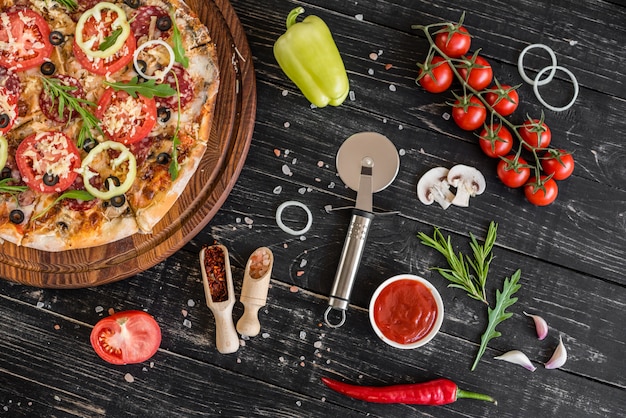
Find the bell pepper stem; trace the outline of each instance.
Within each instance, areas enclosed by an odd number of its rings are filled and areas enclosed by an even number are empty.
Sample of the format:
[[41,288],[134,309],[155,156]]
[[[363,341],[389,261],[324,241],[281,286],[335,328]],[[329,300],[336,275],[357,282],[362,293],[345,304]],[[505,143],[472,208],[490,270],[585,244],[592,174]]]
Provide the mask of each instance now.
[[296,22],[297,17],[305,11],[303,7],[298,7],[291,10],[291,11],[288,15],[286,21],[286,26],[288,30],[292,25],[294,25]]
[[497,405],[497,401],[493,398],[490,396],[483,394],[464,390],[457,388],[457,399],[470,399],[481,400],[491,402]]

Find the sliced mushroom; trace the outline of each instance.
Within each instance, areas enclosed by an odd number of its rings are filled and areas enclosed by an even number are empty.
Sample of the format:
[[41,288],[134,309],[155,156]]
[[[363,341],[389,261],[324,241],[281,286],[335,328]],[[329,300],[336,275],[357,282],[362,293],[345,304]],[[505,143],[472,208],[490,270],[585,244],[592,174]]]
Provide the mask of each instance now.
[[456,165],[450,169],[447,176],[447,180],[450,185],[457,188],[457,193],[451,203],[454,205],[464,207],[469,207],[469,198],[481,194],[485,190],[486,184],[484,177],[480,171],[472,167],[464,165]]
[[437,202],[443,209],[447,209],[450,205],[455,197],[453,193],[449,190],[450,185],[447,179],[449,171],[446,167],[435,167],[424,174],[418,182],[417,189],[417,194],[420,201],[426,205],[430,205],[434,202]]

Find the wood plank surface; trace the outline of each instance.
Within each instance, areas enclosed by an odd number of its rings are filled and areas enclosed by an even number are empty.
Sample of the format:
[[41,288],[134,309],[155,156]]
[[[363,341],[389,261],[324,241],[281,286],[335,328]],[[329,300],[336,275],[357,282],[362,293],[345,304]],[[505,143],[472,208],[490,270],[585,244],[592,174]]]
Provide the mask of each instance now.
[[[626,37],[626,7],[618,2],[530,1],[455,2],[375,1],[233,1],[232,5],[247,35],[255,71],[258,105],[250,149],[236,185],[212,220],[176,253],[147,270],[120,282],[80,289],[44,289],[0,280],[0,412],[8,416],[251,416],[284,417],[357,416],[390,417],[426,416],[439,417],[619,417],[626,411],[626,329],[626,186],[626,145],[626,79],[621,70],[626,51],[617,44]],[[427,52],[427,40],[409,26],[458,19],[463,10],[474,48],[482,48],[500,82],[522,83],[516,67],[518,55],[527,44],[542,42],[554,49],[559,63],[575,73],[582,91],[571,110],[557,114],[542,107],[527,84],[520,88],[521,106],[511,119],[515,124],[544,111],[556,145],[574,151],[577,165],[573,177],[559,183],[559,198],[545,209],[529,205],[521,191],[505,188],[495,176],[495,162],[482,154],[474,134],[462,131],[444,117],[451,94],[432,95],[416,86],[417,66]],[[336,172],[335,155],[343,140],[359,131],[376,131],[389,137],[400,152],[400,171],[390,187],[374,195],[374,210],[381,214],[374,219],[343,328],[331,329],[322,322],[349,220],[356,193],[343,185]],[[263,245],[272,249],[275,259],[267,305],[260,310],[261,335],[241,338],[238,352],[222,356],[215,348],[215,322],[205,303],[197,253],[204,246],[216,242],[229,247],[236,291],[239,296],[245,263],[253,250]],[[336,108],[313,109],[282,72],[273,57],[272,44],[284,31],[284,19],[291,8],[301,6],[327,21],[344,59],[355,98]],[[491,302],[505,277],[522,270],[518,302],[508,310],[514,315],[497,327],[502,336],[491,341],[475,372],[469,371],[488,320],[485,306],[447,283],[432,267],[445,265],[441,255],[419,243],[418,232],[430,234],[437,225],[459,251],[467,252],[470,232],[482,240],[492,219],[500,225],[487,287]],[[402,273],[418,274],[429,280],[441,293],[446,310],[441,332],[426,346],[413,350],[397,350],[380,341],[370,327],[367,309],[372,293],[385,278]],[[160,350],[149,362],[119,367],[101,362],[89,345],[90,329],[111,310],[143,309],[155,317],[164,334]],[[440,407],[371,404],[346,398],[327,389],[319,380],[323,375],[358,384],[379,385],[420,382],[439,377],[451,378],[463,389],[491,394],[499,405],[467,400]],[[470,208],[423,206],[414,194],[418,178],[430,168],[461,163],[477,167],[486,175],[487,191],[471,200]],[[285,233],[275,224],[276,207],[288,200],[302,201],[310,208],[314,222],[309,232],[299,238]],[[562,72],[540,90],[555,105],[570,100],[571,86]],[[538,369],[534,372],[492,358],[514,348],[524,351]],[[544,369],[561,336],[569,358],[560,370]],[[547,339],[538,341],[533,323],[523,312],[541,314],[551,327]],[[302,210],[285,210],[284,221],[297,230],[307,221]],[[549,62],[539,51],[525,61],[532,75]],[[243,306],[237,302],[233,314],[235,321],[242,315]]]

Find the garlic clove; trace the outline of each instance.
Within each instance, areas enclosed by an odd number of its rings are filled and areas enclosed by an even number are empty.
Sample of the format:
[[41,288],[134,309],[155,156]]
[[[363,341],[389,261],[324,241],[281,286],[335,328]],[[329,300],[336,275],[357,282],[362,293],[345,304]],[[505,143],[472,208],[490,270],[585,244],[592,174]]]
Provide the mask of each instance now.
[[522,352],[518,350],[511,350],[501,355],[493,358],[496,359],[506,361],[515,364],[520,365],[530,371],[535,371],[536,367],[532,363],[528,357]]
[[540,340],[541,340],[545,339],[548,333],[548,328],[549,330],[547,323],[541,316],[530,314],[523,312],[525,316],[531,317],[534,321],[538,338]]
[[549,361],[545,365],[545,369],[554,369],[559,368],[564,365],[567,359],[567,352],[565,347],[562,341],[562,337],[559,335],[559,345],[558,345]]

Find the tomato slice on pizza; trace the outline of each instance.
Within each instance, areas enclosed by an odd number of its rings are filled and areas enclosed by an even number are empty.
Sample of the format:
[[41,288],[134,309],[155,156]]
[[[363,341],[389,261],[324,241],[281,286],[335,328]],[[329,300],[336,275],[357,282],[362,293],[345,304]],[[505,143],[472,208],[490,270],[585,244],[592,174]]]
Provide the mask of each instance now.
[[34,11],[29,9],[23,9],[0,14],[0,65],[15,71],[23,71],[41,64],[49,57],[52,51],[53,47],[49,40],[50,32],[50,28],[48,24],[41,15]]
[[124,91],[116,91],[109,87],[103,94],[99,101],[95,114],[97,118],[101,121],[101,126],[106,136],[111,140],[127,144],[131,144],[140,141],[150,133],[156,122],[157,112],[155,100],[139,95],[136,98]]
[[71,186],[77,176],[81,161],[79,151],[71,139],[62,132],[44,132],[33,134],[24,139],[17,148],[15,157],[18,168],[23,179],[27,186],[35,191],[45,193],[52,193],[64,191]]

